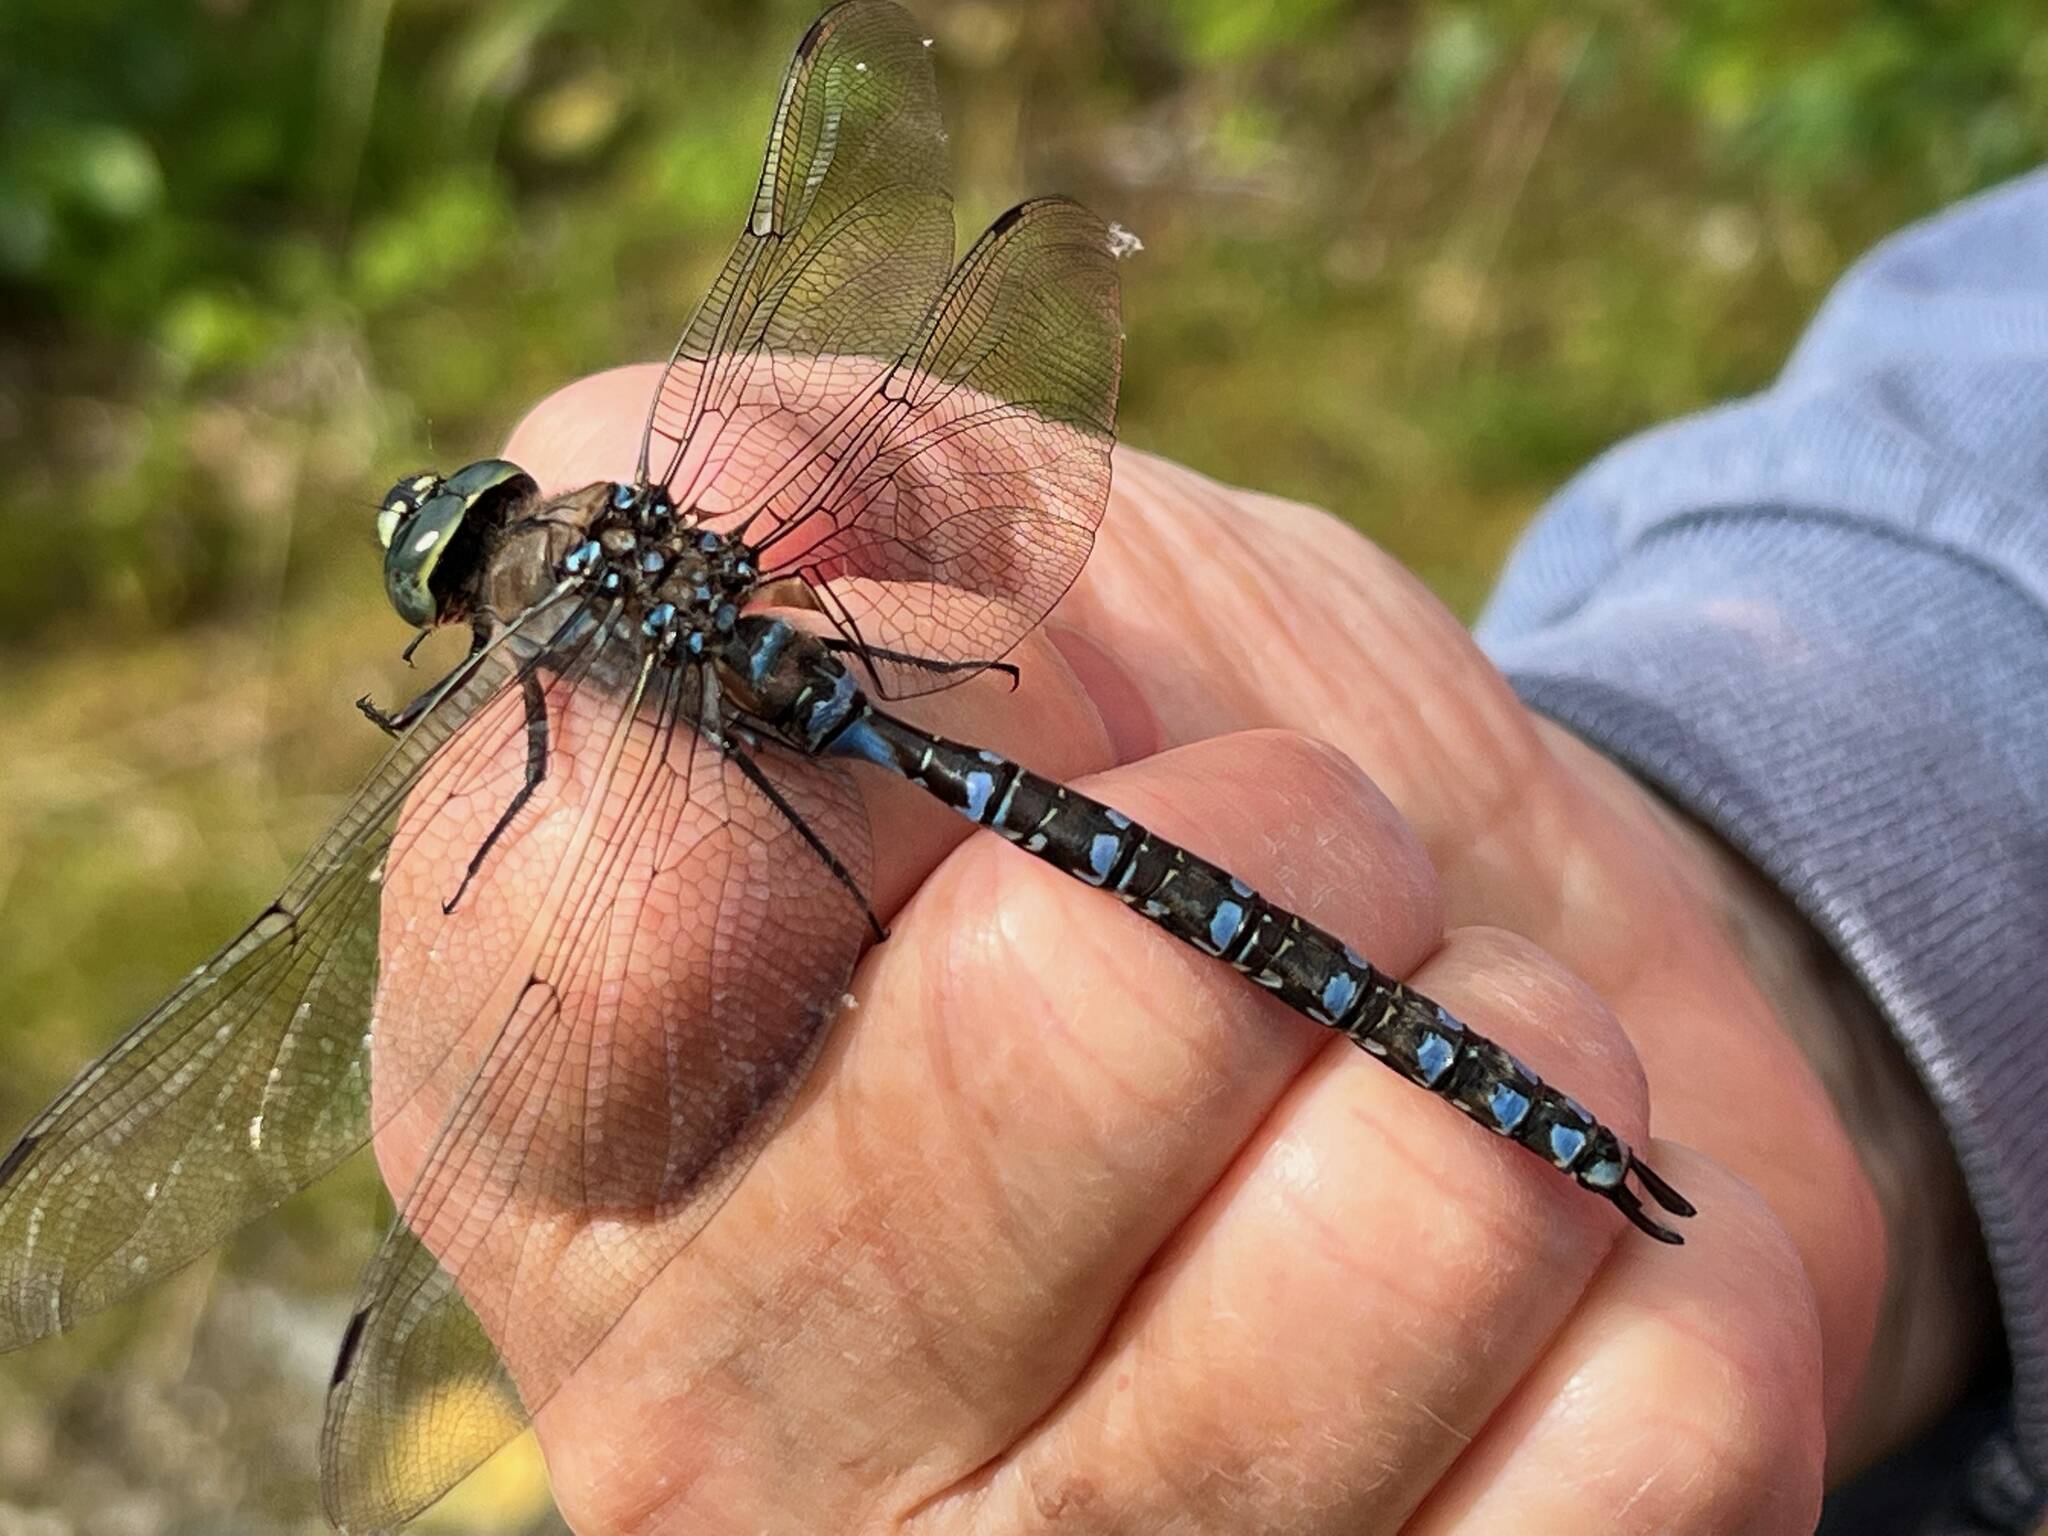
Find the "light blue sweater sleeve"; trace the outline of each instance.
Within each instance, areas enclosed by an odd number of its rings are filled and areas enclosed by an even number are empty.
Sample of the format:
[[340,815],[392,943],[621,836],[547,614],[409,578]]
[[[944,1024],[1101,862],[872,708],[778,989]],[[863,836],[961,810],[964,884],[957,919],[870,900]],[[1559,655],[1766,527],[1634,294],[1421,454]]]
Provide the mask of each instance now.
[[1879,245],[1839,283],[1776,383],[1762,394],[1647,433],[1606,454],[1560,492],[1520,544],[1480,625],[1479,638],[1527,702],[1632,768],[1717,830],[1796,901],[1877,999],[1924,1079],[1950,1130],[1993,1260],[2015,1377],[2005,1490],[2037,1519],[2048,1487],[2048,171],[1966,202]]

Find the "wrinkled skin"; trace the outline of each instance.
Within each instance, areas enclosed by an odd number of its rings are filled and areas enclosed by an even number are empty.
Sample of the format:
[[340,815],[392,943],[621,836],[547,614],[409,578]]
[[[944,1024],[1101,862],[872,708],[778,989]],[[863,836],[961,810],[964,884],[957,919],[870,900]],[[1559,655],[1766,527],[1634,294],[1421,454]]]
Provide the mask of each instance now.
[[[860,776],[875,830],[874,904],[892,930],[855,973],[855,998],[782,1130],[683,1259],[668,1268],[537,1421],[559,1503],[578,1532],[1500,1532],[1810,1532],[1834,1427],[1850,1421],[1885,1290],[1884,1212],[1827,1092],[1731,938],[1723,867],[1622,771],[1522,708],[1458,623],[1405,570],[1322,514],[1120,451],[1114,498],[1090,566],[1049,630],[1020,647],[1021,688],[984,678],[902,712],[1069,780],[1227,866],[1425,990],[1595,1108],[1701,1208],[1681,1249],[1644,1241],[1601,1203],[1114,904],[879,776]],[[552,491],[630,473],[651,372],[641,367],[587,379],[544,404],[505,450]],[[438,900],[473,842],[451,828],[440,870],[426,861],[386,893],[387,921]],[[404,1188],[421,1132],[401,1121],[378,1140],[387,1177]]]

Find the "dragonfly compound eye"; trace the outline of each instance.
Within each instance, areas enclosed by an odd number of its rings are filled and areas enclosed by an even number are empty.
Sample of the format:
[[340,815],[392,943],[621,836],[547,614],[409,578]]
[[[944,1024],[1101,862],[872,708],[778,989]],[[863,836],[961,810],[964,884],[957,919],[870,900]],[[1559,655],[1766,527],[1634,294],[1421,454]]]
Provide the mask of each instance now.
[[442,478],[435,472],[427,471],[402,478],[394,484],[382,499],[376,524],[380,546],[389,550],[398,527],[415,513],[423,503],[437,493],[443,483]]
[[485,530],[504,520],[512,506],[538,495],[538,486],[523,470],[501,459],[475,462],[443,480],[431,475],[416,476],[393,487],[378,520],[385,547],[386,592],[396,611],[409,623],[422,627],[461,618],[469,612],[485,564]]

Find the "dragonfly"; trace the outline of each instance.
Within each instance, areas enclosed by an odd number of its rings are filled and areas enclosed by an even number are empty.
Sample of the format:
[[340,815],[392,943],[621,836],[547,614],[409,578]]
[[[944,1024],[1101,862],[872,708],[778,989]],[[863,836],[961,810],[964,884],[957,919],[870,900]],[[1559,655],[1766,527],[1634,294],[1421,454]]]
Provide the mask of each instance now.
[[[24,1346],[176,1269],[379,1136],[425,1149],[354,1304],[333,1377],[321,1449],[325,1509],[342,1530],[386,1530],[412,1517],[519,1430],[708,1222],[770,1138],[820,1050],[862,947],[884,933],[865,898],[871,847],[856,775],[891,774],[1216,959],[1606,1201],[1653,1239],[1681,1241],[1644,1203],[1683,1218],[1694,1209],[1586,1108],[1343,941],[1116,810],[1000,756],[917,728],[890,707],[996,668],[1077,579],[1108,504],[1122,341],[1117,265],[1130,240],[1076,201],[1040,197],[1001,215],[956,264],[943,128],[925,38],[889,0],[846,0],[812,25],[786,73],[745,228],[661,372],[632,478],[553,495],[503,459],[399,480],[378,510],[386,593],[407,624],[468,632],[467,655],[399,710],[359,704],[390,740],[385,756],[273,902],[75,1081],[0,1160],[0,1348]],[[426,865],[455,870],[435,913],[392,921],[382,894]],[[643,936],[656,909],[702,942],[652,955]],[[538,1265],[567,1278],[538,1309],[527,1290]],[[422,1037],[379,1024],[392,1017],[442,1019]],[[670,1020],[651,1042],[622,1021]],[[516,1371],[492,1343],[520,1337]]]

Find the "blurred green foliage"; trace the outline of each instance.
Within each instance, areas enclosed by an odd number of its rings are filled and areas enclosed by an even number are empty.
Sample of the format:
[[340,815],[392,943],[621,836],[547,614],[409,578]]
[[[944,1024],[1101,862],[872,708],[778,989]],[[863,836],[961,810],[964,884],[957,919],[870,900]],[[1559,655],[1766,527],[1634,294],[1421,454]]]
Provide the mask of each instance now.
[[[487,453],[533,399],[586,371],[665,352],[740,220],[779,73],[813,0],[12,0],[0,9],[0,769],[0,1118],[17,1124],[129,1017],[257,906],[377,745],[346,699],[401,691],[387,656],[403,637],[379,601],[369,511],[398,473]],[[1530,510],[1581,462],[1634,428],[1765,382],[1828,283],[1861,247],[1904,220],[2033,165],[2048,146],[2048,34],[2021,0],[1709,0],[1669,6],[1438,0],[921,0],[953,125],[964,224],[1036,190],[1069,190],[1144,236],[1147,251],[1126,265],[1125,437],[1221,476],[1323,503],[1383,541],[1470,612]],[[257,1340],[206,1326],[186,1284],[0,1373],[0,1504],[80,1529],[140,1498],[149,1514],[105,1529],[312,1529],[311,1444],[322,1374],[379,1197],[361,1168],[236,1245],[220,1284],[256,1298]],[[530,1474],[498,1503],[444,1515],[448,1528],[515,1529],[535,1515]]]
[[[1516,513],[1574,462],[1634,424],[1759,380],[1842,258],[1886,226],[2030,165],[2048,135],[2048,41],[2032,5],[1723,1],[1679,7],[1415,4],[937,0],[926,8],[957,108],[964,204],[975,214],[1046,185],[1075,190],[1147,235],[1150,257],[1132,269],[1129,438],[1325,502],[1377,528],[1428,519],[1411,550],[1469,603]],[[536,394],[589,368],[662,350],[741,205],[773,80],[810,0],[593,1],[333,0],[277,7],[229,0],[17,0],[0,13],[0,521],[16,558],[0,571],[0,640],[82,622],[147,630],[216,613],[273,580],[278,559],[342,552],[355,506],[437,439],[481,450]]]

